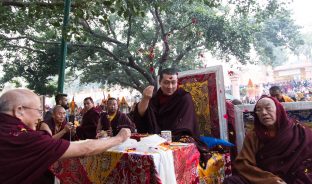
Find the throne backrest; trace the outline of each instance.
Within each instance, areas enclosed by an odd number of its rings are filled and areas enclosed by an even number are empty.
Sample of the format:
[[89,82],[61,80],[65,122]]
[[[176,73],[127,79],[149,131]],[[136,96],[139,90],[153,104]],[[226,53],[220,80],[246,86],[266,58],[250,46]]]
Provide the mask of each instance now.
[[208,136],[212,136],[217,138],[221,138],[227,140],[227,134],[225,102],[225,98],[223,77],[222,66],[212,67],[198,70],[194,70],[182,72],[178,74],[179,81],[178,79],[179,87],[184,89],[191,94],[194,104],[200,131],[201,135]]

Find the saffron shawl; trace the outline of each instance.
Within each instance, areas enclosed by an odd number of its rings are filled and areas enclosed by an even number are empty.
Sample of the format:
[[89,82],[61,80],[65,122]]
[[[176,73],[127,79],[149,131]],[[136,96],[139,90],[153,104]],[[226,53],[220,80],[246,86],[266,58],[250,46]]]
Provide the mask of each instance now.
[[263,146],[257,151],[256,158],[257,166],[262,169],[270,172],[278,176],[283,179],[287,183],[312,183],[312,132],[309,128],[304,126],[298,122],[288,118],[287,114],[283,107],[276,98],[264,96],[273,100],[276,106],[277,124],[277,135],[273,138],[269,138],[267,135],[267,130],[265,126],[260,123],[259,118],[255,115],[255,132],[260,142]]

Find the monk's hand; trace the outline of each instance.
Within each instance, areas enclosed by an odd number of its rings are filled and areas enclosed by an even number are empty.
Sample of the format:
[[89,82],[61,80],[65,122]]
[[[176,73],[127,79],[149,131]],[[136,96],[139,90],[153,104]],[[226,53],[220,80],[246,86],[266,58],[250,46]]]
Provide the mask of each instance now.
[[109,129],[105,132],[107,132],[107,136],[112,137],[113,135],[112,129]]
[[70,126],[70,130],[72,134],[75,134],[76,132],[76,127],[72,124],[68,125]]
[[71,131],[71,126],[68,124],[66,124],[64,128],[64,129],[66,133],[70,131]]
[[104,137],[104,133],[103,135],[102,131],[98,131],[96,135],[97,140],[98,139]]
[[118,132],[119,133],[115,136],[121,138],[122,143],[123,142],[127,140],[131,135],[131,132],[129,128],[123,128]]
[[154,89],[154,86],[151,85],[147,87],[143,90],[143,98],[148,99],[148,100],[152,98],[153,93]]

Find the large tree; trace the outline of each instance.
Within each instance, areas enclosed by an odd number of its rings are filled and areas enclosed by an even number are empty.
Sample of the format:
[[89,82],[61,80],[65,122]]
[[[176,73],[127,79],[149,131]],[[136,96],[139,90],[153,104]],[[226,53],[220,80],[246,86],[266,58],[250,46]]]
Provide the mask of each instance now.
[[296,54],[301,55],[303,55],[306,59],[306,61],[311,62],[312,62],[312,32],[307,32],[303,34],[303,36],[304,44],[297,48],[296,50]]
[[[148,84],[155,84],[157,72],[166,67],[176,67],[182,70],[192,69],[202,67],[200,59],[205,51],[210,51],[216,56],[228,60],[233,56],[242,63],[248,62],[250,49],[254,46],[261,56],[269,56],[263,50],[265,46],[265,41],[282,46],[295,47],[298,39],[296,34],[292,33],[297,30],[291,21],[282,26],[276,27],[268,32],[267,25],[271,23],[270,20],[284,18],[289,13],[278,0],[269,0],[265,3],[260,4],[252,0],[227,2],[227,4],[222,4],[217,1],[164,0],[137,1],[115,1],[97,1],[75,1],[72,6],[71,20],[66,37],[69,43],[69,49],[67,66],[69,73],[74,75],[79,73],[83,82],[98,82],[112,84],[117,84],[134,88],[140,91]],[[6,64],[13,67],[4,67],[5,74],[2,83],[10,80],[11,76],[17,76],[17,71],[21,74],[26,74],[30,68],[34,70],[31,74],[35,73],[43,78],[49,79],[57,73],[57,65],[57,59],[51,56],[57,56],[60,45],[62,14],[62,6],[56,0],[54,5],[38,4],[33,4],[29,5],[3,5],[0,9],[5,10],[0,16],[7,18],[1,23],[0,36],[0,45],[6,56],[7,60]],[[30,86],[33,81],[29,75],[24,75]],[[49,93],[51,92],[42,90],[39,93]],[[16,64],[20,70],[14,69]],[[290,31],[283,32],[287,27]],[[38,19],[31,19],[34,15]],[[47,80],[40,83],[47,84]]]

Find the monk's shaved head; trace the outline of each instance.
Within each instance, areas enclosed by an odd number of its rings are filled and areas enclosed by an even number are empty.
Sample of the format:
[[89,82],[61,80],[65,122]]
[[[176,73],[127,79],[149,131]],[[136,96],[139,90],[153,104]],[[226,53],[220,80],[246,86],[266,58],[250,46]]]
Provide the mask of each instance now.
[[66,120],[66,112],[64,107],[60,105],[56,105],[53,109],[52,111],[53,111],[52,117],[53,117],[55,123],[60,124]]
[[1,95],[0,100],[0,112],[5,112],[10,111],[16,107],[20,105],[27,105],[36,99],[40,100],[39,99],[38,95],[37,95],[33,92],[31,90],[25,89],[12,89],[14,90],[10,90]]
[[54,114],[60,110],[61,109],[65,111],[65,108],[64,107],[60,105],[56,105],[52,110],[53,114]]
[[26,89],[15,89],[5,92],[0,98],[0,113],[4,113],[17,118],[21,120],[24,124],[30,128],[30,129],[35,130],[39,120],[42,118],[42,114],[41,105],[40,101],[39,96],[30,90]]

